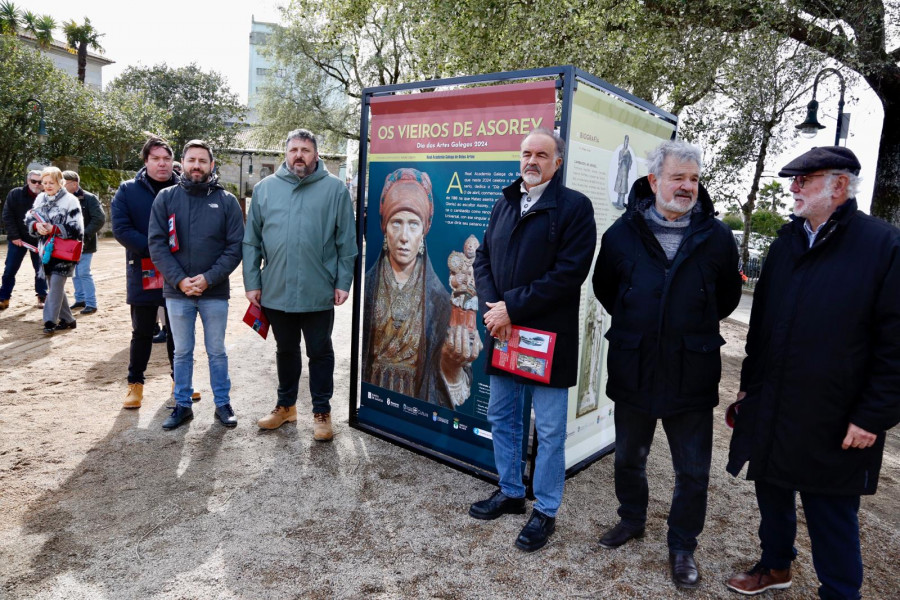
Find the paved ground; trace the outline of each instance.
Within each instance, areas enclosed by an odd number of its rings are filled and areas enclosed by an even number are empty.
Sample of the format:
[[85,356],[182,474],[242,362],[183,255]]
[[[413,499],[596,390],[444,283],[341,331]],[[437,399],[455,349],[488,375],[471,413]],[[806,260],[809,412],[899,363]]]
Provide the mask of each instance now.
[[[651,496],[647,537],[613,552],[597,549],[596,538],[616,521],[611,457],[604,458],[568,481],[555,535],[546,549],[528,556],[511,545],[525,519],[519,516],[478,523],[465,515],[469,503],[492,492],[490,485],[347,427],[351,305],[337,310],[335,332],[337,360],[334,410],[337,438],[329,445],[311,441],[312,416],[304,409],[297,425],[261,433],[253,423],[274,405],[274,340],[264,341],[240,322],[245,306],[239,275],[233,278],[233,295],[227,340],[238,428],[228,431],[213,421],[205,354],[198,350],[194,383],[204,395],[192,423],[171,433],[161,430],[170,383],[163,348],[157,346],[148,373],[145,405],[138,411],[122,411],[130,325],[124,298],[124,253],[114,241],[104,240],[94,261],[101,311],[78,319],[78,329],[47,339],[40,334],[41,322],[23,269],[11,308],[0,313],[0,565],[0,598],[6,599],[405,598],[485,598],[736,599],[722,583],[735,570],[750,567],[758,554],[752,485],[724,473],[729,434],[718,408],[708,521],[696,555],[705,581],[696,592],[679,592],[669,583],[664,523],[672,491],[671,462],[661,430],[652,448],[648,468]],[[896,565],[900,550],[900,445],[893,431],[878,496],[864,499],[861,514],[867,598],[896,598],[900,583]],[[746,327],[731,320],[724,325],[722,398],[734,397]],[[801,526],[793,589],[769,597],[806,600],[816,595],[808,540]],[[301,379],[301,407],[309,407],[306,375]]]

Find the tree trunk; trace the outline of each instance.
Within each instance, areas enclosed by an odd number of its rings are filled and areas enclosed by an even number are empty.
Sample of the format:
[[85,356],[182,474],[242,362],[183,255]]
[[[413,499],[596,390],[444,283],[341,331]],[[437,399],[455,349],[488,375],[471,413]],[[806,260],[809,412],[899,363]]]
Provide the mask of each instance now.
[[870,213],[900,228],[900,99],[883,98],[884,116]]
[[78,61],[78,78],[81,84],[85,84],[86,71],[87,49],[87,43],[81,42],[78,47],[77,57]]
[[744,219],[744,237],[742,242],[741,251],[742,263],[746,266],[749,260],[749,243],[751,231],[751,227],[752,215],[755,210],[760,181],[764,168],[769,143],[771,139],[771,132],[774,127],[775,123],[767,123],[763,131],[763,134],[758,153],[751,185],[746,201],[742,207],[742,211]]

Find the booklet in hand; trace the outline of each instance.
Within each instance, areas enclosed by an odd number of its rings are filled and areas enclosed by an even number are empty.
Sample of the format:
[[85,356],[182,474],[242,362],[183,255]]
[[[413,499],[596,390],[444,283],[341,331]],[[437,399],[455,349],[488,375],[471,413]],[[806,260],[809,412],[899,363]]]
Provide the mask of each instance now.
[[159,289],[163,288],[164,279],[160,271],[156,268],[151,259],[146,258],[141,259],[142,279],[142,287],[144,290]]
[[266,340],[269,329],[269,322],[262,308],[251,303],[248,308],[244,316],[243,321]]
[[551,373],[553,354],[556,338],[556,333],[521,327],[513,325],[510,337],[507,342],[501,342],[495,338],[491,360],[491,365],[496,368],[507,371],[516,375],[549,384]]

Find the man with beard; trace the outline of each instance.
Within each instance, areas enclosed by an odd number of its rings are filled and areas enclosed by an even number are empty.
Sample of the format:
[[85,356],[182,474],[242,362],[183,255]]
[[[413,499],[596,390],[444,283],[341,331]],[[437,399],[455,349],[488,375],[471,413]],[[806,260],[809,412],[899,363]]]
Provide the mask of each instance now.
[[177,185],[161,191],[153,203],[149,227],[149,246],[151,258],[165,278],[164,292],[171,336],[174,341],[175,409],[161,427],[172,430],[192,419],[192,379],[196,316],[200,315],[203,325],[205,346],[209,364],[210,382],[215,404],[214,416],[226,427],[236,427],[237,420],[230,404],[230,382],[227,356],[224,342],[230,293],[229,275],[236,269],[241,260],[241,246],[244,230],[242,211],[235,197],[226,191],[218,182],[213,154],[208,144],[200,140],[191,140],[185,144],[182,156],[184,172]]
[[334,355],[331,338],[334,319],[334,307],[342,305],[348,298],[357,251],[352,202],[346,187],[341,180],[328,172],[317,151],[317,142],[313,132],[298,128],[287,135],[285,160],[274,175],[261,180],[254,188],[243,244],[243,273],[246,296],[252,304],[262,307],[276,339],[276,363],[278,375],[277,404],[271,414],[257,421],[261,429],[273,429],[297,420],[296,406],[301,368],[300,340],[305,338],[314,425],[314,440],[329,441],[333,436],[330,401],[333,391]]
[[25,225],[25,214],[31,209],[38,194],[42,192],[40,170],[32,170],[26,174],[26,185],[12,189],[9,193],[3,206],[2,217],[7,235],[8,249],[0,289],[0,310],[8,308],[15,283],[15,277],[26,255],[29,255],[35,271],[34,285],[39,307],[43,308],[47,293],[47,281],[41,274],[42,266],[40,256],[35,252],[30,252],[24,244],[37,245],[38,239],[30,235]]
[[555,530],[556,515],[562,500],[565,476],[564,452],[569,388],[577,382],[578,322],[581,287],[588,274],[596,243],[596,229],[592,204],[586,196],[562,185],[561,167],[566,143],[553,131],[541,128],[531,132],[521,143],[520,166],[521,177],[503,190],[503,196],[495,203],[482,245],[477,249],[474,267],[477,294],[489,336],[487,355],[491,356],[495,343],[509,341],[512,325],[557,333],[549,384],[544,384],[493,368],[488,360],[486,369],[490,377],[490,398],[487,416],[492,428],[495,462],[499,477],[499,489],[490,497],[472,504],[468,514],[475,519],[492,520],[504,515],[525,513],[525,489],[522,478],[523,410],[526,394],[531,392],[538,443],[533,485],[535,500],[533,512],[514,544],[527,553],[544,547]]
[[858,513],[861,495],[875,494],[887,432],[900,420],[900,230],[857,209],[856,195],[860,162],[851,150],[839,146],[814,148],[787,164],[778,174],[789,179],[794,201],[793,221],[781,229],[769,252],[754,295],[728,467],[735,477],[748,460],[747,478],[754,481],[760,519],[761,560],[749,571],[732,577],[726,586],[746,596],[789,587],[797,526],[796,495],[801,497],[821,599],[859,599],[863,576]]
[[720,347],[725,343],[719,332],[719,322],[733,311],[742,296],[737,249],[731,231],[715,217],[712,201],[699,181],[702,163],[700,149],[680,141],[666,141],[649,155],[649,174],[635,182],[630,193],[626,212],[604,233],[593,277],[594,294],[610,315],[607,394],[615,403],[615,484],[620,522],[600,537],[599,545],[610,550],[644,534],[649,496],[645,468],[648,453],[659,419],[667,436],[675,474],[675,488],[669,515],[667,541],[673,582],[680,587],[695,588],[701,579],[693,556],[705,519],[712,449],[713,409],[718,403],[718,384],[721,373]]
[[[161,288],[144,289],[144,272],[145,260],[149,262],[148,229],[151,207],[156,196],[162,189],[177,184],[177,178],[172,171],[173,152],[168,142],[156,136],[151,136],[141,150],[144,166],[133,179],[122,183],[111,203],[112,229],[116,240],[126,248],[126,301],[131,307],[132,331],[128,371],[128,393],[123,403],[123,408],[136,409],[141,406],[143,395],[144,373],[150,358],[158,308],[165,305]],[[165,344],[170,365],[172,365],[174,348],[170,337]]]

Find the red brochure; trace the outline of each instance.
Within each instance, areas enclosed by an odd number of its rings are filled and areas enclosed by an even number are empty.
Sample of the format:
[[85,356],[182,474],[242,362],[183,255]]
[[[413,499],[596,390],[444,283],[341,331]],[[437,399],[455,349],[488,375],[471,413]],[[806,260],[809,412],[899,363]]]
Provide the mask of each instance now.
[[164,279],[160,271],[156,268],[151,259],[147,258],[141,259],[142,277],[142,286],[144,290],[159,289],[163,288]]
[[269,330],[269,322],[262,308],[252,304],[250,304],[242,320],[262,337],[266,340]]
[[556,338],[556,333],[521,327],[513,325],[509,340],[505,343],[495,339],[491,361],[491,365],[496,368],[507,371],[516,375],[549,384],[551,373],[553,354]]

